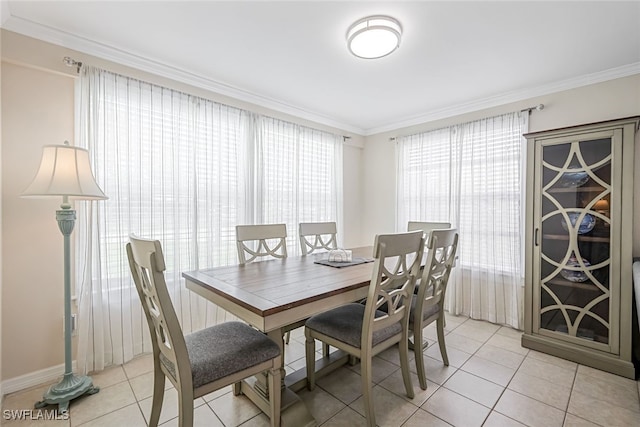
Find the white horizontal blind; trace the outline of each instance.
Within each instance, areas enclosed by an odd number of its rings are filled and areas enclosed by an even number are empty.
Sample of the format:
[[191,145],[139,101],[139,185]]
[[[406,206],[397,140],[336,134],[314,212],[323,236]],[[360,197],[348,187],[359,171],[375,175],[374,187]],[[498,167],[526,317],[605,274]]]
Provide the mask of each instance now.
[[[331,183],[341,172],[341,158],[335,154],[342,149],[337,136],[265,117],[166,88],[88,66],[83,68],[78,93],[78,144],[90,150],[95,178],[109,199],[103,202],[79,204],[79,219],[76,232],[80,333],[78,360],[81,370],[99,370],[108,365],[124,363],[135,355],[151,350],[147,326],[129,268],[125,248],[130,233],[161,240],[167,266],[165,277],[174,306],[185,334],[229,319],[229,314],[185,289],[181,272],[236,263],[235,225],[265,222],[285,222],[290,230],[297,232],[297,220],[320,221],[337,219],[342,196]],[[321,165],[312,169],[307,168],[310,158]],[[291,240],[290,247],[296,251],[298,240]]]
[[302,222],[319,222],[332,221],[339,222],[339,208],[342,199],[341,184],[342,140],[339,136],[299,126],[277,119],[262,117],[260,121],[260,134],[257,145],[259,158],[256,176],[257,197],[260,202],[256,204],[256,223],[285,223],[287,227],[287,248],[290,255],[299,255],[298,224]]
[[464,124],[460,129],[456,129],[460,146],[459,193],[457,197],[459,205],[459,217],[457,222],[466,244],[460,246],[460,258],[463,265],[517,274],[521,272],[520,252],[522,247],[520,226],[522,218],[521,172],[521,153],[523,146],[522,134],[527,130],[520,127],[518,117],[510,115],[494,117]]
[[397,229],[405,230],[409,220],[422,221],[450,222],[460,233],[457,268],[452,277],[447,299],[449,309],[457,313],[521,328],[521,305],[518,301],[522,279],[522,254],[523,250],[521,230],[523,217],[522,172],[523,136],[527,129],[527,115],[519,113],[513,113],[399,138],[397,145]]
[[425,221],[440,222],[449,222],[453,215],[452,206],[450,202],[453,173],[452,166],[456,163],[451,160],[456,153],[450,139],[450,129],[441,129],[431,132],[409,136],[399,139],[397,146],[398,171],[397,182],[397,226],[399,231],[406,231],[408,221],[421,219]]

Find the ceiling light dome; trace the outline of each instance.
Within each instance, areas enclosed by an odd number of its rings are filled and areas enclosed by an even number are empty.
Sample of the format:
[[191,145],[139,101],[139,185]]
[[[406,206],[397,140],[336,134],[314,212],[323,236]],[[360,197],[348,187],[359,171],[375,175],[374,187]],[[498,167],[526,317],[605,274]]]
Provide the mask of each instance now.
[[347,45],[350,52],[355,56],[366,59],[374,59],[383,57],[395,51],[399,47],[402,32],[402,28],[399,22],[395,19],[388,16],[376,15],[366,17],[359,20],[350,26],[347,32]]

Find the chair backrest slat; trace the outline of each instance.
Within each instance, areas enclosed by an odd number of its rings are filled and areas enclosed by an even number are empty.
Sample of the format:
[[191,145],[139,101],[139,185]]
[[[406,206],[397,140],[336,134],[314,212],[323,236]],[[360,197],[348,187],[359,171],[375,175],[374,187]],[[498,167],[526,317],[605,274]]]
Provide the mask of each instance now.
[[302,255],[305,256],[319,250],[328,250],[337,249],[337,242],[336,238],[337,234],[336,222],[319,222],[315,223],[299,223],[299,236]]

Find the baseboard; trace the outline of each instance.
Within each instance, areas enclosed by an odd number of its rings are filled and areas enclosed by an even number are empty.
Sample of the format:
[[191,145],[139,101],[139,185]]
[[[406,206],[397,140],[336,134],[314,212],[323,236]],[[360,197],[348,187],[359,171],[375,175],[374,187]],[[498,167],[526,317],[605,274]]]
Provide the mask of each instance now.
[[[61,378],[64,373],[65,364],[61,364],[52,367],[33,372],[23,375],[2,381],[0,385],[0,390],[2,398],[7,394],[22,390]],[[76,365],[76,361],[72,361],[72,368],[75,372]]]

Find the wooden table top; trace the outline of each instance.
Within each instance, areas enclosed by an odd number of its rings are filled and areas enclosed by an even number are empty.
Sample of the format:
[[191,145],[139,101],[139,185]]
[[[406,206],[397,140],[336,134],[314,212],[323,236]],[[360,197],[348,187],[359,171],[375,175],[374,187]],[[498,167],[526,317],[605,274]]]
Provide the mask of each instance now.
[[[262,317],[268,316],[342,293],[368,286],[372,275],[373,262],[366,263],[338,268],[314,263],[315,259],[326,259],[327,253],[314,255],[291,257],[281,260],[268,260],[241,265],[237,265],[186,272],[182,274],[185,279],[230,301]],[[371,258],[373,247],[353,248],[353,257]]]

